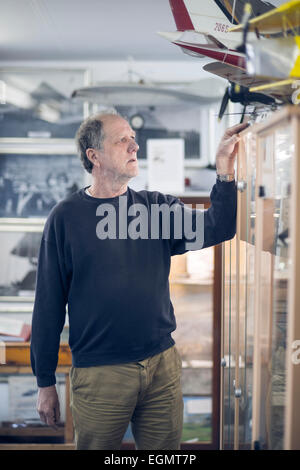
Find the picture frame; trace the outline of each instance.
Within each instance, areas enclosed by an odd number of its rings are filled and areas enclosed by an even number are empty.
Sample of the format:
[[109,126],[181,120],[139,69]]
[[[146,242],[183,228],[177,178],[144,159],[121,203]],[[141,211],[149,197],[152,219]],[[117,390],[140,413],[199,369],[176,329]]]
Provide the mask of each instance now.
[[89,105],[84,101],[74,100],[72,96],[74,89],[91,84],[91,70],[85,67],[75,67],[66,65],[54,67],[45,65],[35,66],[17,66],[11,65],[0,67],[0,111],[1,117],[0,138],[72,138],[83,119],[89,115]]
[[15,219],[10,223],[0,223],[0,258],[3,269],[0,270],[0,313],[14,313],[23,315],[32,312],[32,305],[34,301],[38,255],[45,219],[35,220],[28,220],[21,223]]
[[53,206],[83,185],[85,181],[84,169],[76,152],[75,144],[73,139],[35,139],[1,138],[0,143],[0,224],[11,223],[11,219],[17,218],[22,224],[24,219],[42,219],[46,218]]
[[0,198],[1,202],[0,213],[0,263],[3,268],[0,271],[0,312],[8,311],[15,312],[29,312],[34,301],[35,281],[38,251],[45,222],[50,211],[58,202],[85,185],[88,177],[76,152],[74,139],[34,139],[2,138],[0,142]]

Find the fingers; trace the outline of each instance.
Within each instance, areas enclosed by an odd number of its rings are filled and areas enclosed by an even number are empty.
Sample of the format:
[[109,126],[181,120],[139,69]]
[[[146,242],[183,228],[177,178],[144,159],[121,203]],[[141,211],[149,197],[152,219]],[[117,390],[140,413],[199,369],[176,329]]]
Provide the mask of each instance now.
[[47,412],[39,412],[40,418],[43,423],[55,429],[59,429],[57,425],[60,419],[60,415],[59,408],[57,409],[53,408],[55,409],[50,410]]
[[51,427],[55,429],[57,429],[57,425],[55,415],[55,411],[54,409],[46,415],[46,424]]
[[227,129],[225,133],[225,135],[230,136],[232,136],[240,132],[245,129],[245,128],[249,126],[249,124],[248,122],[244,122],[239,124],[238,124]]
[[39,388],[37,403],[37,410],[40,416],[41,421],[57,430],[57,424],[60,418],[59,403],[58,397],[55,385],[52,386]]
[[234,145],[238,143],[240,139],[240,136],[237,134],[230,135],[226,133],[221,143],[223,147],[229,147],[229,148]]
[[55,423],[58,424],[60,420],[60,409],[59,404],[55,407],[54,411],[54,415]]
[[56,427],[55,418],[54,410],[51,411],[53,412],[50,412],[47,416],[47,422],[48,426],[54,427],[54,428]]
[[45,414],[43,412],[39,412],[39,414],[41,421],[45,424],[47,424],[47,420]]
[[236,134],[234,134],[231,138],[231,140],[233,144],[237,144],[240,140],[240,136]]

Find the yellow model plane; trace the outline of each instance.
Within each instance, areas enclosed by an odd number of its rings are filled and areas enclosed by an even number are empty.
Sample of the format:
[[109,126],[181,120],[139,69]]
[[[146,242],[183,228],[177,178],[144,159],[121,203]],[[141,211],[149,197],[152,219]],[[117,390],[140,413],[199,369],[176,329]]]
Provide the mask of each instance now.
[[[291,30],[295,32],[300,25],[300,0],[294,0],[287,2],[272,10],[250,20],[248,24],[248,30],[257,32],[258,31],[262,34],[272,34]],[[239,24],[229,29],[229,32],[240,32],[244,30],[246,24]]]
[[[270,11],[251,19],[245,23],[233,27],[228,31],[235,32],[242,32],[255,31],[257,36],[258,40],[249,42],[245,41],[244,45],[246,54],[246,73],[251,76],[255,77],[256,81],[261,77],[263,83],[256,83],[250,88],[250,92],[259,92],[287,99],[295,104],[300,102],[296,88],[300,89],[300,38],[299,34],[300,22],[300,0],[292,0]],[[245,15],[249,14],[251,10],[251,5],[247,4],[245,10]]]

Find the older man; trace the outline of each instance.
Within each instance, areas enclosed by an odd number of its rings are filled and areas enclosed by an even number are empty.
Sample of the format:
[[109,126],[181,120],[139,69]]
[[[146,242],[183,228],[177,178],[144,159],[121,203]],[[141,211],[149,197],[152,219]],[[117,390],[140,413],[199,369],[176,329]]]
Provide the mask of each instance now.
[[[57,363],[60,336],[65,320],[65,309],[67,302],[70,328],[69,344],[72,352],[71,385],[71,404],[77,449],[119,449],[130,420],[137,449],[179,449],[182,429],[183,403],[180,381],[181,371],[181,360],[171,334],[176,327],[168,280],[171,256],[188,251],[186,232],[179,237],[175,233],[183,221],[176,227],[175,219],[184,206],[177,198],[154,191],[134,191],[128,185],[129,180],[138,174],[137,145],[134,132],[127,121],[117,114],[95,115],[83,122],[76,135],[79,152],[84,168],[93,175],[91,186],[80,189],[60,202],[51,210],[45,225],[39,255],[35,301],[32,325],[31,360],[39,390],[37,407],[42,421],[53,427],[59,420],[59,404],[55,384],[55,371]],[[211,246],[233,237],[235,233],[236,205],[236,187],[234,177],[234,164],[238,141],[237,133],[247,125],[243,124],[228,129],[219,146],[217,154],[217,179],[211,193],[211,206],[207,211],[192,210],[192,233],[202,232],[201,246],[195,244],[195,249]],[[158,236],[150,236],[151,208],[163,206],[176,209],[168,220],[170,227],[169,236],[165,236],[159,224]],[[145,215],[137,225],[134,216],[139,211]]]

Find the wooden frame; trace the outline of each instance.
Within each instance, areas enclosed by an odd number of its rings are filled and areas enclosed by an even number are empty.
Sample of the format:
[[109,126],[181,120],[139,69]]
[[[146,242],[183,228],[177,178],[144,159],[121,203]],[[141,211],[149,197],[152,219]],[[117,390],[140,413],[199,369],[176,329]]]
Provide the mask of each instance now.
[[[300,389],[300,378],[299,351],[296,361],[292,362],[292,354],[300,350],[300,321],[299,317],[300,299],[300,224],[299,220],[300,206],[300,108],[295,106],[286,106],[263,122],[256,124],[241,133],[242,137],[253,131],[257,146],[256,159],[256,193],[255,198],[256,212],[255,235],[255,267],[254,324],[253,372],[252,397],[253,401],[252,422],[252,449],[257,449],[261,447],[260,437],[264,436],[263,445],[271,446],[274,438],[270,434],[270,413],[272,409],[269,401],[271,396],[277,398],[279,392],[273,390],[271,380],[274,372],[270,367],[274,360],[273,355],[276,350],[273,327],[277,319],[275,305],[279,312],[286,312],[286,330],[285,369],[286,379],[284,391],[284,402],[272,406],[280,406],[283,418],[279,418],[283,440],[280,444],[284,449],[295,450],[300,448],[299,440],[300,430],[300,411],[298,405]],[[264,188],[271,188],[274,183],[275,159],[278,142],[274,140],[275,131],[286,127],[292,131],[292,140],[286,140],[294,145],[292,156],[290,173],[292,178],[285,183],[290,186],[290,204],[288,225],[289,229],[290,251],[288,255],[290,262],[284,273],[287,283],[287,306],[277,306],[276,302],[280,295],[278,280],[284,281],[285,277],[278,277],[275,262],[277,250],[274,243],[276,226],[276,219],[282,211],[282,202],[276,206],[275,201],[276,193],[264,194]],[[244,202],[239,194],[238,199],[237,230],[237,245],[242,240],[248,241],[246,222],[243,216]],[[237,326],[235,337],[236,359],[239,351],[242,331],[238,331],[239,327],[239,293],[241,280],[239,276],[240,265],[237,253],[237,280],[236,319]],[[239,409],[235,406],[234,449],[240,448],[239,436],[240,428]],[[238,184],[242,176],[239,159],[243,158],[241,148],[238,157]],[[266,162],[263,167],[263,148],[267,149]],[[239,373],[237,369],[235,378],[238,384]],[[262,285],[263,275],[265,280],[267,289]],[[269,142],[264,140],[269,136]],[[225,442],[221,439],[223,448]],[[267,182],[268,174],[271,179]]]
[[291,226],[291,249],[290,256],[293,261],[291,269],[291,275],[288,302],[290,306],[287,339],[287,360],[286,364],[287,374],[287,389],[286,402],[285,425],[286,430],[284,444],[284,448],[288,450],[299,449],[300,423],[299,398],[300,388],[300,364],[295,364],[291,359],[291,355],[293,351],[293,342],[300,339],[300,319],[299,315],[300,297],[300,292],[299,288],[300,284],[300,223],[299,219],[300,207],[300,186],[299,182],[300,172],[300,118],[299,113],[292,115],[291,124],[295,138],[295,157],[293,162],[292,181],[292,200],[290,226]]
[[[0,138],[0,158],[2,162],[0,178],[3,177],[4,197],[0,220],[0,232],[42,232],[47,217],[54,204],[70,193],[75,191],[79,184],[85,183],[87,176],[79,160],[73,139],[39,138]],[[0,296],[0,302],[33,302],[33,296],[18,295],[17,287],[9,284],[6,289],[8,293]],[[56,160],[56,167],[49,168],[48,158]],[[20,188],[23,184],[27,185],[22,193]],[[58,185],[57,181],[64,181],[63,185]],[[17,284],[22,286],[21,282]]]

